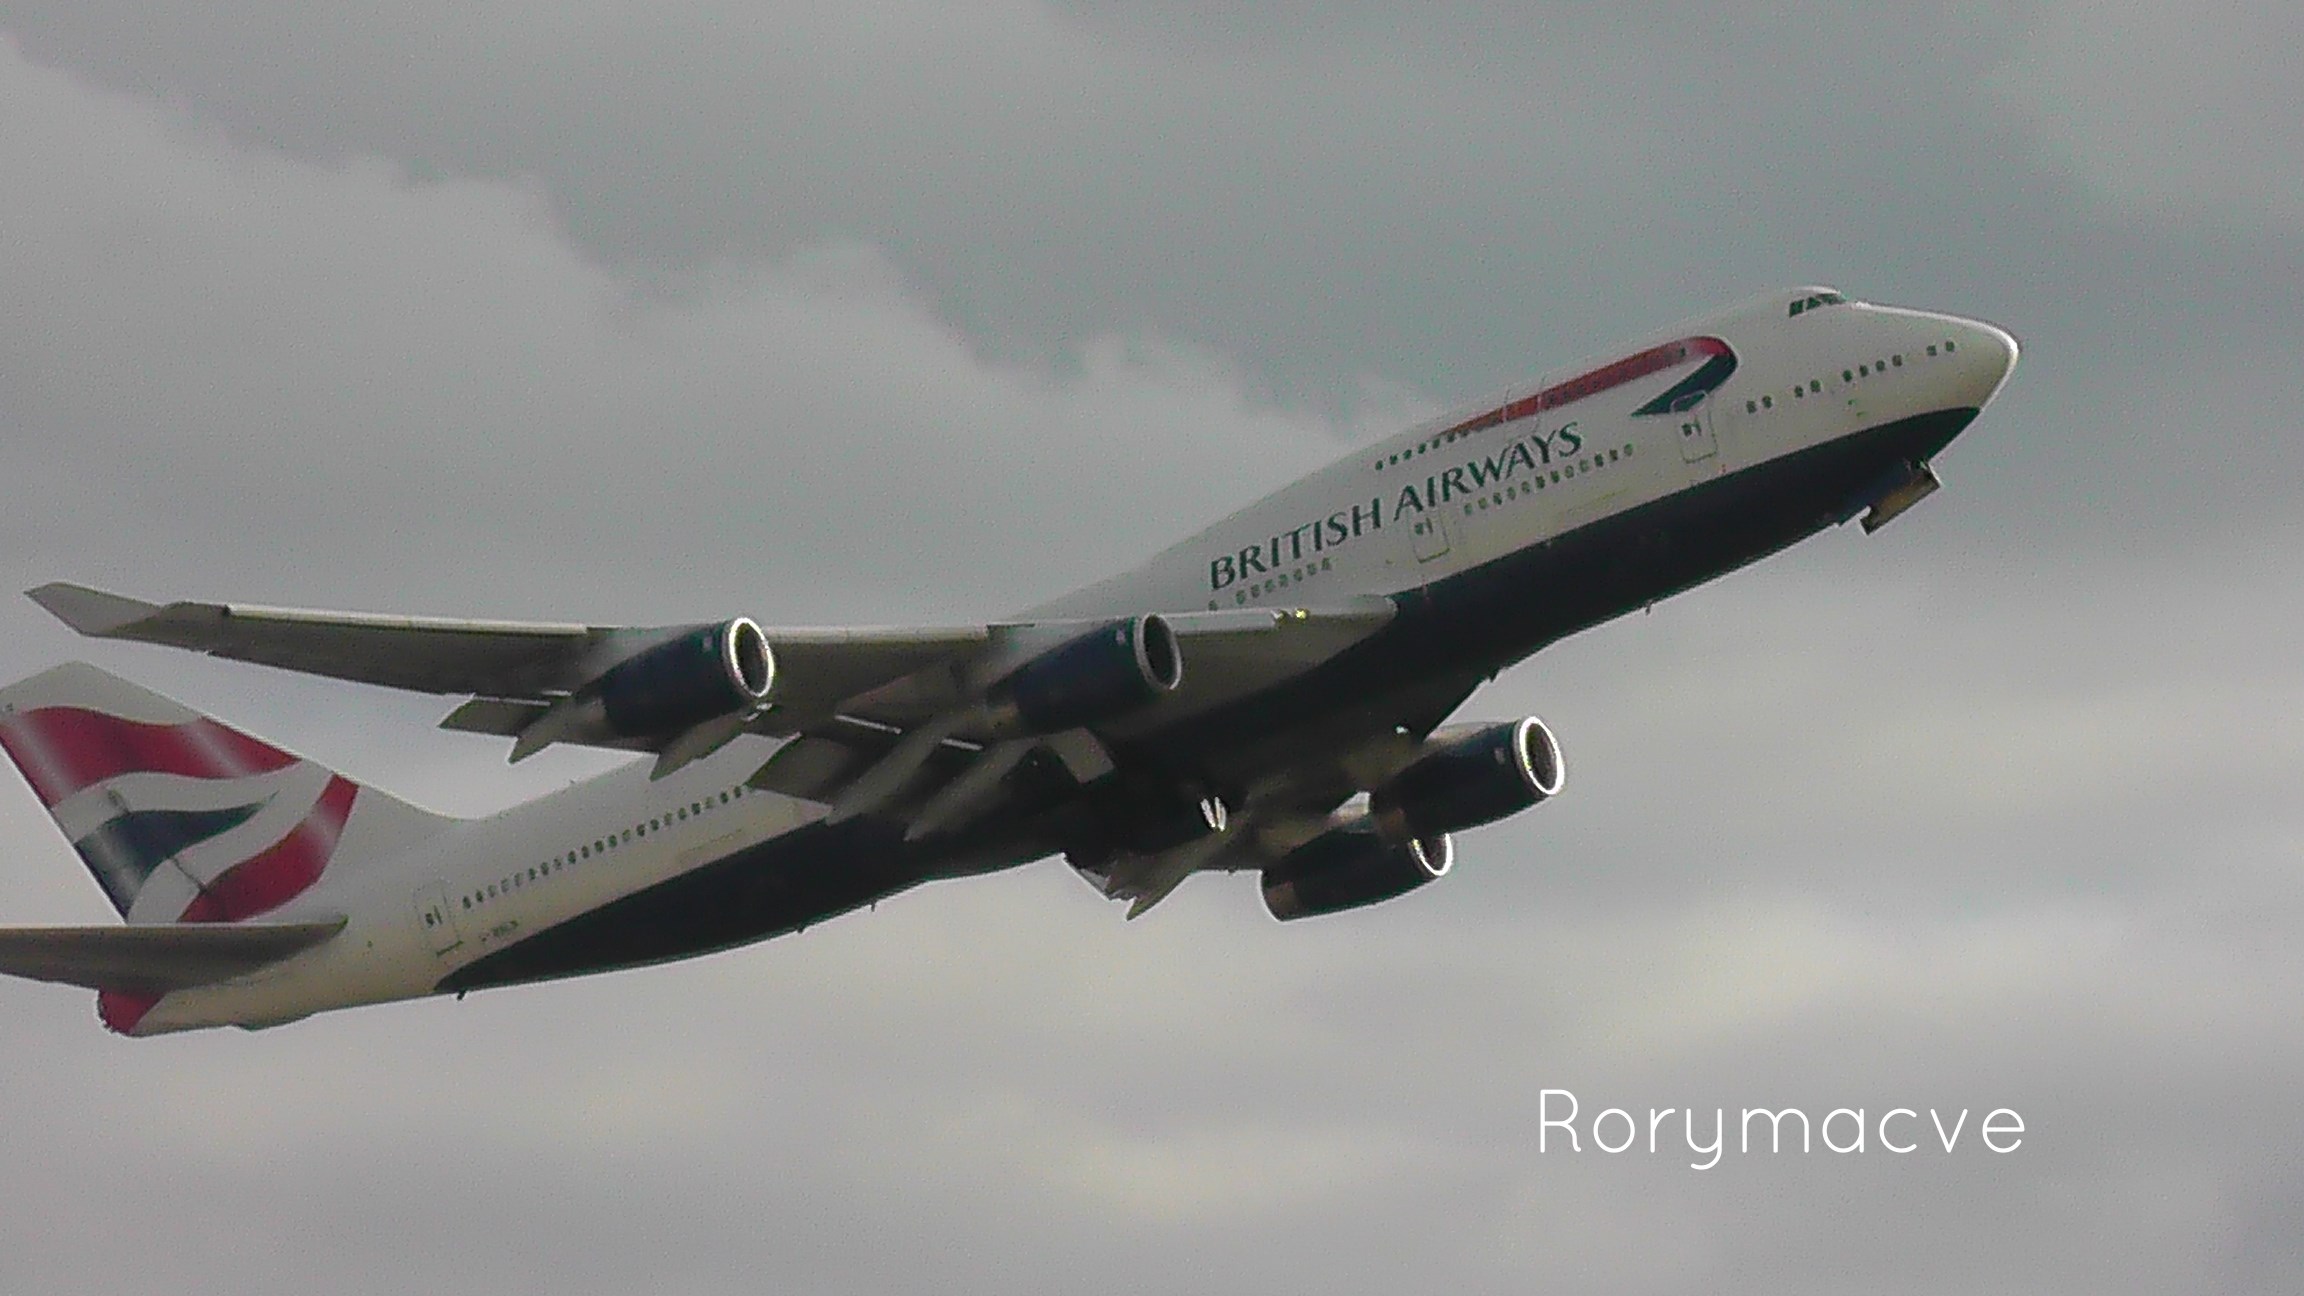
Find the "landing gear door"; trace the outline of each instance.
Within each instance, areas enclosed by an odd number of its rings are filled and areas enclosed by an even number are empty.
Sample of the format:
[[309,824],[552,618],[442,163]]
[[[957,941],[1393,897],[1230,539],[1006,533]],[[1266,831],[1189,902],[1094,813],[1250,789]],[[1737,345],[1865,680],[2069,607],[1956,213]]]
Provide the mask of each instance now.
[[1684,462],[1691,465],[1698,465],[1714,459],[1718,451],[1713,415],[1713,403],[1708,393],[1696,393],[1692,403],[1672,416],[1677,424],[1677,436]]
[[444,954],[460,945],[462,940],[446,895],[444,883],[435,883],[418,891],[414,899],[416,921],[434,953]]

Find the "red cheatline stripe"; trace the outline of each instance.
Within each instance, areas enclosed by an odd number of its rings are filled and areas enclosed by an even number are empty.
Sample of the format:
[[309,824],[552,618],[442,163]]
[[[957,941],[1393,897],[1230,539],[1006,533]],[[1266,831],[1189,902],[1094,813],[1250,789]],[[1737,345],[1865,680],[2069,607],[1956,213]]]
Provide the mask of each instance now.
[[243,921],[278,908],[314,884],[328,864],[358,792],[357,785],[340,776],[332,776],[313,810],[282,840],[261,853],[228,869],[204,887],[176,921],[188,923]]
[[1441,436],[1481,431],[1579,401],[1692,360],[1730,354],[1728,344],[1721,338],[1702,336],[1666,343],[1609,363],[1472,418],[1444,431]]
[[52,707],[17,713],[0,722],[0,745],[25,774],[43,804],[51,808],[88,787],[130,772],[156,772],[208,779],[233,778],[279,770],[295,762],[295,757],[204,717],[178,725],[147,724],[77,707]]

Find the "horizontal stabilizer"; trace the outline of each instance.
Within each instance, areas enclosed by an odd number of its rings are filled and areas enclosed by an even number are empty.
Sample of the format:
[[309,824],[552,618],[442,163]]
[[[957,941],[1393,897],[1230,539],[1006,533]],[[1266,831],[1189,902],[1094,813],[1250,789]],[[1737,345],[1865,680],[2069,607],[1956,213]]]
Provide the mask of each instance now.
[[232,979],[285,959],[329,939],[345,927],[344,918],[326,921],[294,923],[188,924],[82,927],[0,928],[0,973],[94,989],[159,994]]

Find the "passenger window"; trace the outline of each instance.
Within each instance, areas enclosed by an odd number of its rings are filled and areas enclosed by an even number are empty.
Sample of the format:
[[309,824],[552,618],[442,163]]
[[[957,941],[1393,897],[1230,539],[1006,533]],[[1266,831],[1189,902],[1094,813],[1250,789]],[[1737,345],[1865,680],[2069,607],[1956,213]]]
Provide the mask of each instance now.
[[1927,348],[1927,356],[1934,357],[1938,355],[1938,347],[1934,344],[1930,344]]
[[1870,371],[1868,366],[1860,364],[1857,370],[1858,374],[1864,376],[1868,376]]
[[1953,341],[1947,340],[1944,344],[1944,349],[1947,353],[1951,353],[1956,349]]
[[1803,387],[1797,386],[1791,390],[1796,399],[1804,397],[1805,391]]
[[1843,369],[1843,382],[1852,382],[1855,375],[1852,371]]
[[1758,409],[1757,402],[1747,400],[1747,413],[1756,413]]
[[1901,367],[1903,362],[1901,354],[1896,354],[1891,357],[1893,367]]
[[1809,386],[1811,392],[1820,393],[1821,389],[1821,384],[1820,380],[1811,380]]
[[1768,408],[1772,409],[1772,397],[1764,395],[1761,399],[1761,404],[1763,408]]

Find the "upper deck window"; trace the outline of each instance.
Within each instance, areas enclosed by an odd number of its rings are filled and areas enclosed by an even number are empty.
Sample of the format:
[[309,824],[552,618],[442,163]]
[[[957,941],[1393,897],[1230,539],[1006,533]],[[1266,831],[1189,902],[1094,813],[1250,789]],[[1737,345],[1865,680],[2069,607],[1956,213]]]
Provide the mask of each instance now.
[[1798,316],[1805,311],[1817,309],[1828,305],[1845,303],[1846,298],[1834,290],[1821,293],[1794,300],[1789,304],[1788,317]]

